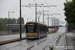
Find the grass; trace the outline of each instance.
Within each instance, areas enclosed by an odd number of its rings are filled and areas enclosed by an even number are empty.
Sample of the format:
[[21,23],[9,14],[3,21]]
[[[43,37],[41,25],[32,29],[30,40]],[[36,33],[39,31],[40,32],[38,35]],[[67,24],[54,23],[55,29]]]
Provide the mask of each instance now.
[[53,50],[53,47],[49,46],[51,48],[48,50]]

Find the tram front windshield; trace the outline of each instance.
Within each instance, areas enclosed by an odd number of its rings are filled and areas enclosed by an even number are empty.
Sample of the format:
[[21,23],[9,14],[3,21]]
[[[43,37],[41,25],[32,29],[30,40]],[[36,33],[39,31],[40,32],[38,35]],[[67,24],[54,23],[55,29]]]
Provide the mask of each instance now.
[[32,33],[36,32],[35,26],[33,25],[28,25],[26,31],[28,33]]

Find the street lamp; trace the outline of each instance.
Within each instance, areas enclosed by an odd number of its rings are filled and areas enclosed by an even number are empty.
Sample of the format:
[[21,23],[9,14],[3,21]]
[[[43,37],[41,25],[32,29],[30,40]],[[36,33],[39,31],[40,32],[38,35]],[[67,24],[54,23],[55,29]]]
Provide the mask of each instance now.
[[8,13],[8,35],[9,33],[9,17],[10,13],[14,13],[14,11],[10,12],[9,10]]
[[[12,19],[11,28],[11,33],[12,31],[12,24],[14,24],[13,21],[13,13],[12,15]],[[14,13],[14,12],[15,11],[11,12]]]
[[8,20],[9,18],[10,13],[14,13],[14,11],[10,12],[9,10],[8,13]]

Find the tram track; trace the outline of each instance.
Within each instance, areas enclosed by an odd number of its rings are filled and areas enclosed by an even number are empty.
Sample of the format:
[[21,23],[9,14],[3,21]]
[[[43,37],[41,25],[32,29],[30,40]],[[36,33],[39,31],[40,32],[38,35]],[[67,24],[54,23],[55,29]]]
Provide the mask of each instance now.
[[[25,40],[27,41],[22,43],[21,41],[18,41],[18,43],[21,43],[19,44],[8,48],[5,50],[9,50],[22,45],[26,43],[34,42],[35,41],[39,41],[37,40]],[[38,45],[43,42],[47,40],[48,39],[46,39],[42,41],[37,43],[36,45]],[[30,47],[25,50],[30,50],[32,48],[36,46],[34,45]],[[13,44],[12,42],[11,44]],[[23,47],[25,47],[24,45]],[[22,39],[22,41],[23,41],[23,40]]]
[[[26,42],[23,43],[21,43],[21,41],[18,41],[20,44],[16,45],[12,47],[10,47],[5,50],[8,50],[11,49],[17,46],[20,46],[26,43],[28,43],[34,41],[34,40],[26,40]],[[23,40],[22,40],[23,41]]]
[[[44,40],[40,42],[35,45],[31,46],[32,47],[27,48],[27,50],[31,50],[34,46],[35,48],[37,44],[38,45],[47,40],[46,38],[45,40]],[[50,36],[55,38],[53,39],[52,40],[52,41],[58,38],[59,34],[58,36],[54,36],[57,34],[55,34],[52,36]],[[48,44],[42,49],[46,50],[44,49],[50,44]],[[49,43],[50,43],[50,42],[49,41]]]
[[46,38],[45,40],[41,41],[34,45],[26,49],[29,50],[30,50],[37,45],[38,45],[47,40]]

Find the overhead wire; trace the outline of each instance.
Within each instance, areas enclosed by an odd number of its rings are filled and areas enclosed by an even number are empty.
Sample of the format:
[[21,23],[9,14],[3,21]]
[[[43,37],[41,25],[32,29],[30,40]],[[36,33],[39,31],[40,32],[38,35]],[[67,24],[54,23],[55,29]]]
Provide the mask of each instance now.
[[43,10],[44,10],[41,6],[40,8]]
[[[41,6],[40,8],[43,10],[44,10]],[[41,15],[40,13],[40,16],[38,16],[39,19]],[[41,2],[40,1],[40,3],[41,3]]]
[[[52,8],[48,7],[49,9],[50,10],[54,13],[51,9]],[[45,0],[46,4],[48,5],[47,1]],[[54,15],[53,17],[55,17]]]
[[[40,8],[43,10],[44,10],[41,6]],[[36,1],[42,3],[44,2]],[[36,3],[34,0],[33,1]]]
[[[27,8],[29,8],[33,10],[35,10],[33,8],[29,7]],[[26,5],[22,0],[21,2]]]
[[[43,2],[38,1],[38,2],[43,3]],[[36,1],[37,1],[38,0],[36,0]]]
[[[54,13],[51,9],[52,8],[48,7],[49,9],[50,10]],[[46,4],[48,5],[47,1],[45,0]]]
[[[39,18],[41,15],[41,14],[37,17]],[[32,1],[35,3],[36,3],[34,0]],[[40,8],[42,9],[41,6]]]
[[[52,11],[54,13],[51,9],[51,8],[48,7],[48,9]],[[47,1],[45,0],[46,4],[48,5]],[[41,6],[40,8],[43,10],[43,8]],[[38,2],[43,3],[43,2],[38,1]],[[34,0],[32,1],[36,2]]]
[[[48,8],[54,13],[49,6]],[[47,1],[45,0],[46,4],[48,5]],[[54,16],[51,18],[55,17],[54,18],[55,21],[55,18],[58,19]]]
[[27,0],[28,2],[33,3],[31,1]]
[[[43,10],[43,8],[41,6],[40,8]],[[32,1],[36,3],[34,0]]]
[[[50,10],[54,13],[49,7],[48,6],[49,10]],[[43,10],[43,8],[41,6],[40,8]],[[47,5],[48,5],[46,0],[45,1]],[[36,3],[34,0],[33,1]],[[40,1],[40,3],[41,3],[41,2]],[[41,15],[41,14],[40,13],[40,15]],[[40,16],[39,15],[39,17],[40,17]]]
[[34,0],[32,1],[36,3]]

